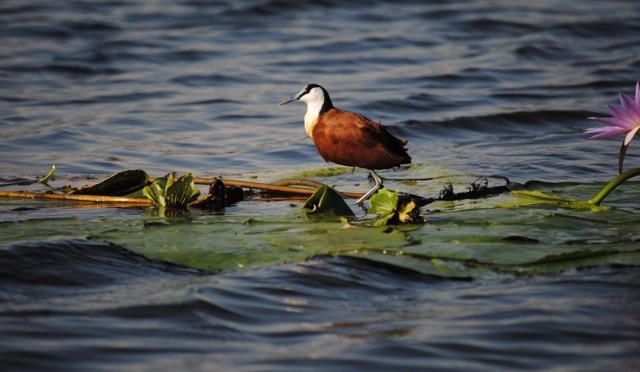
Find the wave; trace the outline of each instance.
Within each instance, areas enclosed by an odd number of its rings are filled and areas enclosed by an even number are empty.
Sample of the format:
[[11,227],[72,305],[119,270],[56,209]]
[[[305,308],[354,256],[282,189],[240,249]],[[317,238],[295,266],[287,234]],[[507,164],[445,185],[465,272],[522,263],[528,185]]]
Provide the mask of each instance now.
[[198,271],[177,266],[171,263],[147,260],[145,257],[108,242],[75,239],[49,242],[42,242],[12,245],[0,249],[0,261],[4,263],[0,267],[0,283],[20,286],[37,284],[54,287],[66,287],[70,286],[89,287],[102,286],[118,282],[128,281],[134,278],[146,278],[155,276],[174,275],[196,275]]

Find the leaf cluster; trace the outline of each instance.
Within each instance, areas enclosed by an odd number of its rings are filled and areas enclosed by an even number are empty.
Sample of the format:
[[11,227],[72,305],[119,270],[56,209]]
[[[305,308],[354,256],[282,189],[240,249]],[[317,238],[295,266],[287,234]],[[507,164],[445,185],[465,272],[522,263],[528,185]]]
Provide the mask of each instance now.
[[142,192],[143,196],[151,200],[156,206],[171,208],[186,208],[190,202],[195,201],[201,192],[196,188],[194,181],[194,177],[190,172],[177,178],[175,171],[166,176],[157,179],[152,183],[144,188]]

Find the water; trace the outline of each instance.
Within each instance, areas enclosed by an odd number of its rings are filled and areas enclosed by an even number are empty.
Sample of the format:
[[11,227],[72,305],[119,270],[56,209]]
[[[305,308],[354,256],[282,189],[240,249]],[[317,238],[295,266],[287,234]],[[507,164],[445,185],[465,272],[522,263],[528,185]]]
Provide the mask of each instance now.
[[478,282],[440,280],[388,267],[344,258],[318,258],[302,264],[220,274],[203,273],[146,260],[122,249],[80,241],[70,242],[16,247],[13,252],[0,251],[3,261],[12,261],[14,269],[1,268],[6,287],[3,291],[3,360],[6,365],[36,369],[68,369],[89,370],[118,368],[152,370],[198,369],[269,370],[296,369],[494,369],[546,369],[562,366],[577,370],[608,368],[617,369],[638,367],[638,269],[606,268],[539,278]]
[[[607,115],[607,104],[616,104],[619,90],[632,95],[640,66],[640,6],[634,1],[571,2],[559,4],[553,1],[365,2],[236,1],[232,2],[178,1],[121,2],[6,0],[0,4],[0,72],[1,178],[42,176],[55,163],[59,181],[72,183],[139,167],[156,176],[171,171],[240,177],[307,169],[325,166],[302,128],[303,105],[276,106],[311,81],[327,87],[336,106],[358,112],[392,126],[392,132],[408,140],[414,164],[505,175],[516,181],[606,181],[615,174],[619,140],[584,142],[583,130],[595,125],[585,117]],[[253,370],[344,369],[637,369],[640,332],[638,268],[602,267],[546,276],[468,281],[438,279],[379,264],[348,258],[317,257],[308,261],[241,271],[203,272],[149,260],[107,243],[51,237],[6,246],[0,252],[0,298],[1,360],[7,369],[230,369]],[[77,215],[107,216],[140,213],[98,209]],[[30,217],[17,211],[3,210],[4,224]],[[627,156],[627,164],[639,163],[633,142]],[[342,182],[350,186],[365,176],[361,171]],[[38,211],[40,219],[70,212]]]

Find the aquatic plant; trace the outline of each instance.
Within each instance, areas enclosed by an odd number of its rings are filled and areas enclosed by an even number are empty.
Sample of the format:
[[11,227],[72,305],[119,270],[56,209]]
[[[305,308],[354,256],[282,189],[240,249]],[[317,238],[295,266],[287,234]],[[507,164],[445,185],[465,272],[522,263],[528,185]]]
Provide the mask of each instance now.
[[[316,254],[355,255],[443,277],[492,277],[496,274],[544,273],[592,265],[619,264],[640,265],[640,251],[637,245],[637,219],[633,208],[608,208],[600,206],[615,188],[640,175],[640,166],[620,173],[605,185],[583,184],[568,186],[564,183],[547,184],[546,188],[513,183],[503,176],[451,175],[444,171],[442,176],[412,179],[408,186],[419,186],[417,182],[448,178],[441,193],[426,197],[383,189],[370,198],[368,213],[377,215],[376,219],[355,217],[344,199],[362,197],[359,193],[339,192],[328,186],[303,180],[284,180],[268,184],[246,181],[197,178],[190,173],[178,178],[174,172],[158,179],[149,178],[143,170],[125,171],[93,185],[76,189],[73,194],[48,193],[0,192],[0,197],[35,198],[103,203],[136,203],[126,205],[157,205],[155,210],[144,210],[154,217],[135,223],[117,220],[85,225],[83,220],[56,222],[73,234],[81,227],[94,233],[90,236],[120,243],[145,256],[204,269],[226,269],[305,259]],[[638,83],[635,100],[621,93],[622,107],[612,108],[613,118],[592,118],[606,123],[609,127],[589,129],[592,138],[604,138],[627,133],[620,156],[620,167],[627,146],[640,131],[640,88]],[[310,222],[300,221],[300,213],[289,213],[270,219],[273,209],[253,203],[242,211],[251,209],[253,217],[235,216],[233,208],[224,214],[210,213],[242,199],[242,189],[262,191],[247,191],[249,200],[277,200],[288,197],[296,201],[302,196],[309,197],[303,208]],[[21,224],[10,239],[32,239],[34,230],[23,226],[42,226],[42,237],[50,233],[53,221],[33,219]],[[421,207],[432,203],[430,224],[422,225]],[[193,202],[200,193],[195,185],[209,185],[209,198]],[[463,191],[460,177],[473,177],[474,181]],[[635,194],[620,194],[618,200],[636,202]],[[226,197],[231,185],[241,198],[230,200]],[[505,180],[505,185],[489,186],[490,177]],[[591,199],[580,197],[600,189]],[[54,169],[40,180],[46,181],[55,173]],[[140,195],[131,191],[146,184]],[[192,208],[206,209],[188,216]],[[123,199],[104,195],[124,194]],[[632,184],[629,193],[638,193]],[[99,195],[79,195],[90,191]],[[155,228],[171,224],[171,229]],[[408,180],[386,178],[392,182]],[[388,227],[403,224],[414,224],[410,226]],[[577,200],[563,195],[577,195]],[[513,249],[515,244],[527,249]],[[340,174],[332,170],[328,175]],[[455,204],[451,201],[469,201]],[[57,232],[63,228],[55,225]]]
[[625,135],[625,138],[620,149],[619,156],[618,167],[619,173],[623,173],[623,166],[624,158],[627,148],[634,137],[640,129],[640,82],[636,83],[635,100],[621,92],[619,93],[621,106],[614,106],[610,105],[609,107],[613,115],[612,117],[590,117],[589,119],[598,121],[609,126],[606,127],[599,127],[587,129],[586,133],[591,135],[590,139],[598,139],[607,138],[620,135]]
[[133,170],[128,170],[120,172],[95,184],[83,187],[73,189],[68,193],[76,195],[119,196],[139,196],[140,191],[149,184],[149,176],[144,170],[138,169]]
[[318,188],[314,194],[305,201],[303,208],[308,218],[313,221],[323,221],[340,219],[337,217],[353,217],[354,213],[345,202],[342,196],[334,189],[328,186],[324,185]]
[[189,173],[177,178],[174,171],[166,176],[156,179],[152,184],[145,187],[142,192],[143,196],[151,200],[156,206],[171,208],[186,208],[189,203],[197,199],[201,192],[196,188],[193,175]]
[[369,212],[380,216],[374,222],[374,226],[380,226],[393,224],[412,223],[423,223],[424,221],[420,214],[416,202],[410,196],[406,197],[401,196],[398,192],[389,191],[388,189],[381,189],[370,198],[370,208]]
[[55,173],[57,169],[55,165],[52,165],[52,169],[50,170],[48,174],[41,178],[36,182],[44,184],[46,185],[47,183]]

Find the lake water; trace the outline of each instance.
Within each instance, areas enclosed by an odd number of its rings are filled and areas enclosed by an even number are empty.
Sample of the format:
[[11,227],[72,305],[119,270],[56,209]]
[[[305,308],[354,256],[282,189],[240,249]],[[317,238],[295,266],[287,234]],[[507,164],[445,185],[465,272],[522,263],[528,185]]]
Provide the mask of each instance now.
[[[618,91],[632,95],[640,70],[640,4],[636,1],[399,1],[394,2],[257,0],[235,1],[69,1],[5,0],[0,3],[0,180],[35,179],[57,165],[57,184],[77,184],[137,167],[157,176],[172,171],[269,182],[283,174],[326,166],[303,129],[304,104],[276,105],[311,82],[327,87],[335,105],[383,122],[398,136],[407,140],[416,169],[435,167],[465,173],[502,174],[517,182],[605,182],[615,176],[620,138],[604,141],[585,141],[584,129],[597,125],[586,117],[609,115],[607,105],[618,104]],[[15,238],[21,222],[60,219],[137,221],[144,214],[138,209],[19,208],[6,200],[0,211],[3,234],[0,264],[0,361],[6,370],[386,370],[473,369],[640,370],[640,271],[637,266],[607,265],[542,275],[455,280],[420,274],[398,266],[350,257],[322,255],[300,262],[265,265],[243,270],[206,271],[146,258],[111,242],[77,238],[55,231],[40,236]],[[337,186],[365,191],[366,172],[359,170],[337,179]],[[640,152],[635,141],[627,152],[626,165],[638,164]],[[227,209],[226,216],[250,215],[251,203]],[[637,199],[623,208],[631,217],[640,215]],[[277,214],[283,205],[260,207]],[[383,175],[410,177],[406,170]],[[640,241],[636,233],[624,243]]]

